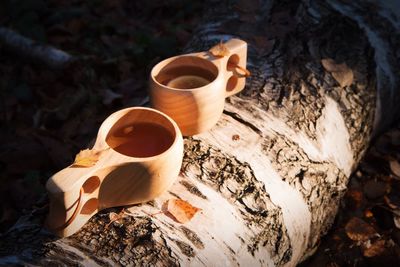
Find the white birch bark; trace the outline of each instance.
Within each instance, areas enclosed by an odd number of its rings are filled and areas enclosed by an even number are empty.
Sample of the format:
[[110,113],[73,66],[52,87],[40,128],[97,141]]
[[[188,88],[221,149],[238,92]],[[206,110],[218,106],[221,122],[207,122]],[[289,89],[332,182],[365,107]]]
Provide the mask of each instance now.
[[[22,218],[2,239],[0,263],[25,263],[41,265],[54,264],[158,266],[294,266],[314,252],[321,237],[331,226],[351,173],[366,150],[374,132],[378,133],[399,118],[399,77],[395,75],[400,69],[396,48],[400,43],[398,14],[386,19],[389,5],[380,6],[373,20],[366,15],[369,3],[349,1],[330,0],[323,4],[318,1],[304,1],[300,3],[261,2],[259,6],[244,14],[225,5],[205,18],[205,23],[188,46],[192,50],[203,50],[222,39],[238,37],[249,41],[249,68],[253,75],[242,93],[227,100],[225,111],[217,125],[211,131],[185,139],[185,154],[181,175],[168,192],[151,202],[128,209],[133,214],[109,225],[109,210],[96,215],[76,234],[69,238],[52,240],[50,235],[40,228],[43,216],[36,214]],[[163,214],[151,215],[160,211],[163,203],[170,198],[181,198],[202,209],[189,223],[179,224]],[[350,67],[355,77],[350,86],[342,86],[321,64],[322,58],[331,58]],[[284,26],[270,23],[279,12],[288,12],[296,23]],[[257,45],[256,37],[266,37],[268,41]],[[266,29],[282,27],[279,31],[270,34]],[[247,15],[255,16],[255,21],[247,22]]]

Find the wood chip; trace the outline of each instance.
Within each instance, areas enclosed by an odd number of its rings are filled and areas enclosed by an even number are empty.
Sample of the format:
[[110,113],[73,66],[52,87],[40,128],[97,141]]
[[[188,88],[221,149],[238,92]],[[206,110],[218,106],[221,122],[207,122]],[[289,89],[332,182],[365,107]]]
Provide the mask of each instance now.
[[233,142],[234,141],[236,141],[240,140],[240,136],[238,134],[234,134],[232,137]]

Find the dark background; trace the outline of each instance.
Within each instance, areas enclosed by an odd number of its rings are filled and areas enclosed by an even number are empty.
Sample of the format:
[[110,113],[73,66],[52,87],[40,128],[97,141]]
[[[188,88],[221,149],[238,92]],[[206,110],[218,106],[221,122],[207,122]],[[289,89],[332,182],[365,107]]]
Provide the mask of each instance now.
[[160,60],[178,54],[191,36],[196,25],[206,6],[199,1],[135,1],[111,0],[103,1],[93,0],[85,1],[55,0],[51,1],[31,0],[5,0],[0,3],[0,24],[40,43],[49,44],[81,59],[80,61],[62,70],[51,69],[0,46],[0,137],[1,141],[0,158],[0,233],[10,227],[25,209],[31,209],[45,193],[44,185],[49,176],[56,171],[72,163],[76,153],[87,147],[96,134],[100,123],[112,112],[127,106],[145,105],[142,97],[146,96],[147,78],[151,67]]
[[[206,11],[213,6],[213,1],[186,1],[170,0],[164,1],[82,0],[1,0],[0,5],[0,25],[10,28],[25,36],[41,43],[49,44],[82,59],[63,70],[51,69],[6,49],[0,44],[0,150],[0,233],[5,232],[23,214],[47,205],[44,183],[51,174],[72,163],[76,153],[87,147],[96,134],[100,123],[112,112],[127,106],[146,105],[145,100],[148,74],[152,66],[160,60],[180,53],[195,31],[196,26]],[[400,174],[400,169],[394,168],[392,162],[400,159],[400,130],[396,127],[377,140],[350,181],[349,188],[334,226],[327,236],[323,239],[319,251],[303,266],[396,266],[400,260],[400,218]],[[350,227],[356,218],[363,220],[364,224],[357,220],[357,228],[361,236],[375,230],[369,254],[354,237],[354,230]]]

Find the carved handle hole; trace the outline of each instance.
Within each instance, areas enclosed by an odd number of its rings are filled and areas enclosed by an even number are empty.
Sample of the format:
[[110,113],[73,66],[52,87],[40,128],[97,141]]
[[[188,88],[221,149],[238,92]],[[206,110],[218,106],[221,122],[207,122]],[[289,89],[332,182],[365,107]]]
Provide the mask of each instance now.
[[92,193],[97,189],[98,189],[100,185],[100,181],[99,177],[95,176],[92,176],[88,178],[82,186],[84,193],[88,194]]
[[226,67],[228,71],[235,71],[236,68],[239,63],[240,59],[238,55],[236,54],[234,54],[230,56],[228,60],[227,65]]
[[229,78],[227,82],[226,91],[229,92],[235,89],[236,86],[238,82],[238,77],[234,76],[233,76]]
[[91,198],[84,204],[81,210],[81,214],[89,215],[96,211],[98,207],[98,199],[96,198]]

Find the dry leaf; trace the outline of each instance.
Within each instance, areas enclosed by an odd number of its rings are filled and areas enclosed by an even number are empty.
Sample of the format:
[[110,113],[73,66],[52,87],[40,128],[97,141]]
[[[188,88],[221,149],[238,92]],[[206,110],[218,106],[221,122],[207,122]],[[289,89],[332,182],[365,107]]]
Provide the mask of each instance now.
[[394,193],[393,191],[388,194],[384,196],[384,200],[385,202],[391,209],[396,210],[400,210],[400,197],[396,191]]
[[213,56],[217,57],[221,57],[228,56],[229,54],[229,49],[221,42],[210,49],[209,51]]
[[73,164],[71,165],[74,167],[91,167],[95,165],[99,159],[100,156],[103,151],[104,150],[98,150],[84,149],[86,150],[81,150],[76,156]]
[[242,67],[237,64],[233,64],[228,62],[228,70],[234,70],[233,75],[239,78],[246,77],[250,77],[251,75],[250,71]]
[[367,218],[372,218],[374,216],[372,212],[373,211],[367,210],[364,212],[364,216]]
[[109,219],[110,221],[106,226],[107,229],[111,224],[115,222],[119,222],[119,220],[124,218],[125,217],[127,216],[125,215],[129,215],[131,214],[127,213],[123,208],[118,214],[114,212],[110,212],[109,215]]
[[354,217],[346,224],[345,229],[347,235],[351,240],[358,241],[365,241],[369,239],[375,235],[376,233],[375,229],[364,221],[363,220],[356,217]]
[[121,218],[122,217],[118,214],[114,212],[110,212],[109,215],[110,222],[111,221],[115,221]]
[[322,58],[321,63],[325,69],[331,73],[335,80],[339,83],[341,87],[349,86],[353,83],[354,75],[352,69],[349,68],[346,63],[337,64],[333,59],[327,58],[329,59],[323,59]]
[[385,240],[377,240],[371,244],[365,245],[362,247],[363,251],[363,255],[366,257],[372,257],[377,256],[381,254],[385,251]]
[[400,229],[400,216],[398,216],[394,215],[393,218],[395,226],[399,229]]
[[368,180],[364,185],[363,189],[365,194],[368,199],[376,199],[380,197],[384,196],[387,190],[387,186],[386,183],[380,181]]
[[349,70],[345,72],[333,72],[332,75],[335,79],[340,85],[341,87],[350,86],[353,82],[354,77],[353,72],[351,69],[347,69]]
[[390,168],[393,174],[397,176],[398,177],[400,177],[400,165],[398,161],[394,160],[390,161]]
[[330,72],[339,72],[344,71],[346,70],[347,66],[345,63],[339,64],[336,63],[333,59],[327,58],[321,60],[321,63],[326,70]]
[[191,220],[193,217],[200,209],[191,205],[191,204],[183,200],[177,199],[171,199],[164,203],[165,211],[163,212],[167,215],[172,215],[175,220],[180,223],[185,223]]

